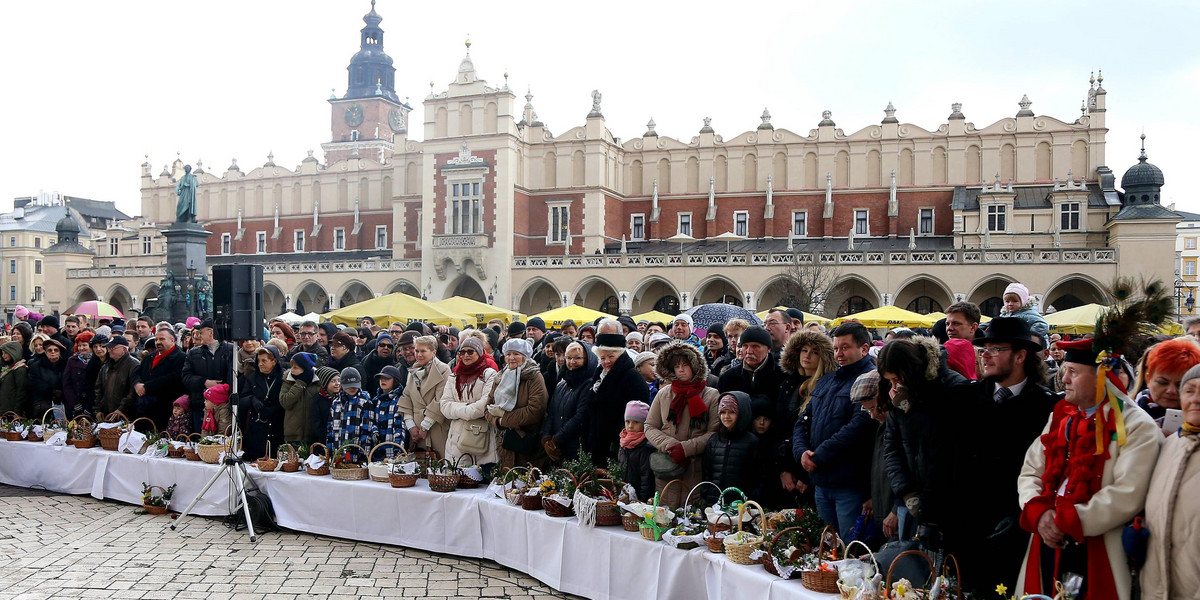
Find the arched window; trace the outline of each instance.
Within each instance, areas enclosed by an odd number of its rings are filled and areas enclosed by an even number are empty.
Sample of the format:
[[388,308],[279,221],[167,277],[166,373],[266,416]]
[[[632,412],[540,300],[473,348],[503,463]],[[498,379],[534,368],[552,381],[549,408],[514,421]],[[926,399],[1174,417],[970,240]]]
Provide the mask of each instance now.
[[612,315],[619,315],[619,299],[615,296],[608,296],[598,309],[602,312]]
[[943,309],[939,302],[928,296],[920,296],[909,303],[906,309],[911,312],[915,312],[922,315],[934,312],[943,312]]
[[680,303],[678,298],[673,295],[666,295],[659,299],[654,305],[653,310],[667,314],[678,314],[680,311]]
[[1003,300],[999,297],[990,297],[979,305],[980,309],[982,315],[994,318],[998,316],[1003,308]]
[[852,296],[844,301],[839,307],[837,314],[839,317],[843,317],[865,311],[873,309],[873,305],[867,300],[860,296]]

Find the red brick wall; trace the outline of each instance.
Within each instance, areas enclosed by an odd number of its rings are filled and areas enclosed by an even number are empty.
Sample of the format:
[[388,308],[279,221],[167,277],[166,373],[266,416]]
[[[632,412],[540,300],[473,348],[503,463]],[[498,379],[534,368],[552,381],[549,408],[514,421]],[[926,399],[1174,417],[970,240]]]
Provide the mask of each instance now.
[[[471,151],[473,155],[482,159],[492,166],[484,177],[481,191],[483,198],[481,209],[481,219],[483,223],[483,231],[487,232],[489,246],[495,245],[495,231],[496,211],[495,207],[496,185],[495,171],[496,167],[496,152],[492,150]],[[459,153],[441,153],[434,156],[435,165],[434,198],[432,210],[434,210],[434,229],[432,233],[439,234],[448,233],[446,226],[447,188],[446,179],[441,167],[447,164],[450,159],[457,157]]]
[[390,240],[394,234],[390,212],[376,211],[370,212],[360,211],[361,229],[358,236],[353,235],[354,213],[321,214],[320,219],[322,229],[316,238],[311,237],[313,222],[311,216],[281,217],[279,222],[282,231],[278,239],[271,239],[274,232],[274,218],[244,218],[242,224],[245,233],[240,241],[236,239],[238,229],[236,220],[228,221],[210,222],[205,225],[213,234],[207,241],[207,253],[214,255],[221,254],[221,238],[223,233],[229,233],[231,238],[231,254],[256,254],[256,232],[261,231],[267,232],[267,253],[290,253],[294,251],[294,229],[306,230],[305,252],[333,251],[334,229],[340,227],[346,228],[346,250],[374,249],[375,227],[379,225],[387,226]]
[[953,191],[898,192],[899,211],[897,236],[907,236],[911,227],[914,232],[919,232],[919,208],[934,207],[934,234],[939,235],[951,235],[953,227],[953,213],[951,206]]
[[514,232],[521,235],[514,236],[514,252],[518,255],[522,255],[521,247],[525,249],[525,255],[537,256],[563,254],[562,245],[549,245],[545,241],[549,226],[547,202],[560,202],[566,200],[570,201],[569,210],[571,242],[571,254],[578,254],[584,251],[583,239],[579,237],[584,231],[583,206],[584,195],[580,193],[527,196],[518,194],[518,206],[514,220]]
[[405,241],[414,242],[418,242],[415,244],[405,244],[403,257],[413,259],[421,257],[422,253],[423,242],[418,240],[419,224],[419,211],[422,205],[419,198],[414,201],[407,201],[401,204],[405,213],[405,232],[404,230]]

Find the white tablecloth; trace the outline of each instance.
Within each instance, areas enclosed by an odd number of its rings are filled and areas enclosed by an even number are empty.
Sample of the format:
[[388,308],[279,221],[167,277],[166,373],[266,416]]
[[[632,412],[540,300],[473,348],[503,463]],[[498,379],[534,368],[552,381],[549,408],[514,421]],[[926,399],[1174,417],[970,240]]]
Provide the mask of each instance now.
[[[396,489],[385,483],[369,481],[348,482],[298,473],[261,473],[251,465],[248,474],[270,496],[279,524],[290,529],[350,539],[397,545],[473,558],[487,558],[530,575],[559,590],[596,599],[701,598],[752,598],[756,600],[829,599],[837,597],[805,590],[797,580],[783,581],[767,573],[760,565],[737,565],[703,547],[685,552],[616,527],[584,528],[574,519],[551,518],[542,511],[525,511],[481,489],[441,493],[431,491],[423,479],[412,488]],[[51,447],[41,443],[0,441],[0,482],[23,487],[38,487],[69,494],[83,494],[141,504],[141,482],[164,486],[178,485],[170,508],[181,511],[218,470],[218,466],[180,459],[154,459],[93,449],[79,450],[72,447]],[[202,515],[228,514],[228,480],[222,477],[192,512]]]

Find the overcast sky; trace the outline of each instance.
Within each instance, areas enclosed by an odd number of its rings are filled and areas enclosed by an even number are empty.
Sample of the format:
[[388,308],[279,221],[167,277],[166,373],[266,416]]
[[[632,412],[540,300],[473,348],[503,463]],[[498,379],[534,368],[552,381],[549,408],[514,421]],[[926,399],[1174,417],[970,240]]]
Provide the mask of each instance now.
[[[1165,172],[1164,202],[1200,213],[1200,196],[1184,192],[1200,135],[1198,119],[1188,111],[1200,102],[1200,2],[896,2],[516,2],[410,2],[379,0],[385,50],[395,59],[397,94],[414,104],[413,123],[420,124],[431,79],[440,93],[453,80],[469,34],[478,75],[498,87],[506,70],[519,97],[531,86],[538,115],[556,135],[584,122],[594,89],[600,89],[609,130],[622,139],[640,136],[652,115],[659,133],[689,141],[707,116],[725,139],[754,128],[764,107],[769,107],[775,126],[806,134],[827,108],[847,134],[880,121],[890,100],[900,120],[932,130],[946,121],[952,102],[962,102],[967,120],[981,127],[1015,114],[1022,94],[1029,94],[1035,113],[1073,122],[1087,91],[1089,72],[1102,68],[1108,103],[1107,163],[1119,177],[1137,159],[1139,134],[1145,128],[1149,158]],[[293,167],[330,137],[330,90],[345,94],[348,59],[356,52],[369,1],[253,0],[200,2],[59,0],[54,2],[5,2],[0,10],[0,105],[5,123],[0,151],[0,210],[10,210],[12,198],[47,191],[116,202],[129,215],[140,215],[139,168],[148,153],[155,176],[178,154],[189,164],[202,159],[207,170],[224,170],[235,156],[244,172],[263,163],[273,150],[277,164]]]

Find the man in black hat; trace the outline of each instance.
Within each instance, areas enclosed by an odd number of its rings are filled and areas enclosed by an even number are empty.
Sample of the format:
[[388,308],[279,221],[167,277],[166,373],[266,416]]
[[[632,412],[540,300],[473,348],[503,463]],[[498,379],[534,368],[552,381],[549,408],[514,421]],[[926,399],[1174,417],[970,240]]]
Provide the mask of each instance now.
[[204,391],[211,387],[224,383],[229,383],[232,372],[234,357],[234,346],[230,343],[216,340],[213,320],[205,319],[197,328],[200,343],[188,351],[182,373],[182,378],[189,395],[193,421],[193,431],[201,431],[203,422],[204,409]]
[[972,577],[984,592],[1000,583],[1014,589],[1029,536],[1018,525],[1019,505],[1015,482],[1019,477],[1027,449],[1041,433],[1058,397],[1043,386],[1045,366],[1039,355],[1040,344],[1033,342],[1028,322],[1016,317],[999,317],[992,320],[984,336],[974,339],[974,345],[981,348],[984,379],[952,388],[951,397],[962,400],[957,403],[960,414],[951,417],[960,424],[961,443],[954,454],[954,478],[962,490],[971,490],[971,501],[961,503],[954,527],[942,527],[945,535],[954,536],[961,560],[969,562],[978,573]]
[[[372,398],[379,393],[379,386],[377,376],[386,367],[394,365],[396,360],[395,353],[395,342],[387,332],[380,332],[376,339],[374,349],[362,360],[364,389]],[[404,382],[400,382],[398,387],[402,387]]]
[[60,323],[57,316],[52,315],[46,315],[38,322],[37,327],[40,332],[60,342],[64,348],[70,348],[73,346],[71,341],[60,332]]

